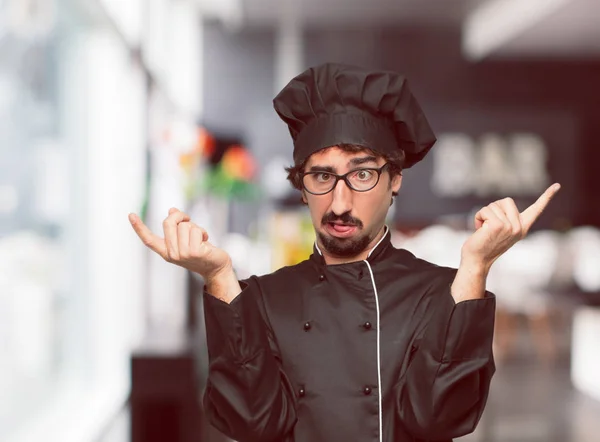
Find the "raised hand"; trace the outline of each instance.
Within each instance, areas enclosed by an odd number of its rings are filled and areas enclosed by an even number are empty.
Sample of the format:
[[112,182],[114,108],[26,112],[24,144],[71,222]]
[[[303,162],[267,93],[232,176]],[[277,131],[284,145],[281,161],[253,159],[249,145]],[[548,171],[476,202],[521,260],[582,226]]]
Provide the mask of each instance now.
[[482,265],[487,271],[497,259],[517,242],[525,237],[534,223],[546,208],[551,200],[560,189],[560,184],[553,184],[539,197],[537,201],[521,213],[520,213],[511,197],[496,201],[481,209],[475,216],[475,226],[476,230],[463,245],[461,255],[463,260]]
[[164,238],[159,237],[148,228],[136,214],[130,214],[129,219],[135,232],[144,244],[168,262],[178,265],[201,275],[207,280],[212,279],[217,275],[232,268],[231,259],[227,253],[208,242],[208,235],[206,231],[190,221],[190,216],[174,208],[170,208],[168,217],[163,221]]

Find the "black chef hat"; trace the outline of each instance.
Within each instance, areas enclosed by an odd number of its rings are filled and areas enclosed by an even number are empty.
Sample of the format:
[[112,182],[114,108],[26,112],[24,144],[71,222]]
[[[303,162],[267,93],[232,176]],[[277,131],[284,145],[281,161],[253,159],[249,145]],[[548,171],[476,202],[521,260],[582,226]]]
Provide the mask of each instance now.
[[342,64],[328,63],[307,70],[291,80],[275,98],[273,102],[276,112],[287,125],[294,142],[294,164],[299,165],[312,154],[324,148],[341,144],[356,144],[387,155],[403,149],[406,158],[404,168],[410,167],[422,159],[437,140],[417,101],[410,91],[406,79],[398,73],[387,71],[374,71]]

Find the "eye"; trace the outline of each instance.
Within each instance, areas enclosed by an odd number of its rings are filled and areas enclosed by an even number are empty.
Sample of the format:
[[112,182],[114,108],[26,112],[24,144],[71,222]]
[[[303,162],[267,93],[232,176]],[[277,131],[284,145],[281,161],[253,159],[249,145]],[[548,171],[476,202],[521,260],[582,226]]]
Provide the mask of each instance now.
[[314,174],[315,177],[318,182],[325,182],[329,181],[332,177],[332,175],[328,173],[322,172],[320,173]]
[[365,181],[366,181],[372,178],[373,176],[373,172],[369,170],[360,170],[356,172],[355,176],[358,180]]

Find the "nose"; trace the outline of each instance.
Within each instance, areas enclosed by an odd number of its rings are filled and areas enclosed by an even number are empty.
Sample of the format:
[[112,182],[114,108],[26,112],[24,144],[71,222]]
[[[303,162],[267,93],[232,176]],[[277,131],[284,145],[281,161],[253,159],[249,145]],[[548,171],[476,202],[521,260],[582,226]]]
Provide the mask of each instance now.
[[347,185],[344,180],[339,180],[336,185],[332,192],[332,198],[331,209],[333,213],[339,216],[347,212],[350,212],[352,208],[352,202],[353,192]]

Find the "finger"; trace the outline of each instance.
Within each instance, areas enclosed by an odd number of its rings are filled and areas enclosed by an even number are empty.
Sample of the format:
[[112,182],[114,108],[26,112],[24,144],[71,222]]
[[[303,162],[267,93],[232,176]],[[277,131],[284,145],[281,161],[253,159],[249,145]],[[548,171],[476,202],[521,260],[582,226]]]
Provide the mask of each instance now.
[[190,222],[183,221],[185,222],[180,222],[177,226],[177,232],[178,250],[180,259],[184,259],[189,258],[190,254],[189,246],[189,242],[191,226]]
[[511,225],[509,220],[507,216],[502,208],[497,202],[492,202],[489,206],[492,211],[508,230],[511,230]]
[[205,230],[198,226],[192,223],[192,227],[190,233],[190,238],[189,249],[192,256],[201,256],[201,250],[205,243],[208,239],[208,235]]
[[496,226],[502,226],[502,222],[490,208],[488,205],[477,212],[475,216],[475,226],[477,230],[484,226],[486,222],[491,225]]
[[508,219],[511,225],[513,235],[517,235],[521,239],[523,236],[520,214],[516,205],[512,198],[506,198],[502,200],[496,202],[502,208]]
[[179,260],[179,255],[177,235],[177,226],[180,222],[189,221],[190,217],[181,211],[175,210],[164,220],[163,225],[166,247],[166,253],[168,260],[173,261]]
[[480,209],[475,215],[474,220],[475,230],[479,230],[480,229],[487,218],[483,216],[483,209]]
[[146,246],[158,254],[165,259],[167,255],[166,251],[166,247],[164,239],[154,234],[143,222],[136,214],[131,213],[129,216],[129,220],[134,230],[138,236]]
[[[199,239],[200,242],[204,242],[208,241],[209,237],[208,232],[207,234],[206,230],[194,223],[190,223],[193,230],[197,231],[195,233]],[[191,250],[193,246],[192,239],[190,236],[190,250]]]
[[521,223],[525,232],[529,231],[534,222],[536,221],[552,199],[561,188],[560,184],[556,183],[551,186],[539,197],[537,201],[520,214]]

